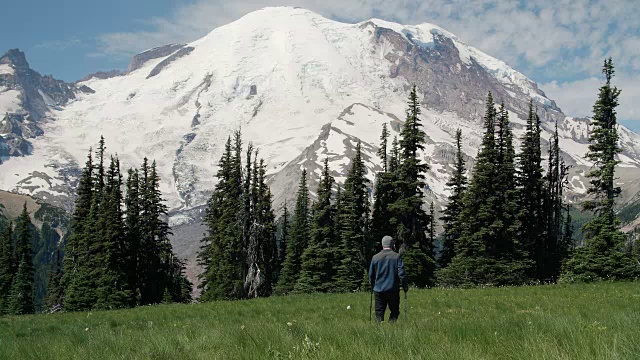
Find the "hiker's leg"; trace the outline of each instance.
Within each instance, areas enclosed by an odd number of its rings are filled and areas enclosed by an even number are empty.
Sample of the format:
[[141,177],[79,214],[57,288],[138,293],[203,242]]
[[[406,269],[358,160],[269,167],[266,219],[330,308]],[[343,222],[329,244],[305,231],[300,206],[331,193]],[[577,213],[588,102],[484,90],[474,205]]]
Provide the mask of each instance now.
[[389,321],[392,322],[396,321],[399,316],[400,312],[399,310],[400,302],[400,295],[399,291],[391,291],[387,294],[389,294],[388,300],[390,311],[390,317]]
[[385,302],[383,297],[383,293],[375,292],[374,291],[375,301],[375,308],[376,318],[377,322],[380,322],[384,320],[384,315],[386,308],[386,302]]

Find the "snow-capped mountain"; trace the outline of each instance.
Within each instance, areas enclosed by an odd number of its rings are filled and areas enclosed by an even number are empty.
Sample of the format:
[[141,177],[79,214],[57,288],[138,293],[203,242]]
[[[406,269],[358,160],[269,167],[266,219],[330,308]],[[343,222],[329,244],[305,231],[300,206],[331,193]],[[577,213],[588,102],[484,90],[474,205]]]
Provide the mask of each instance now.
[[[356,142],[361,141],[370,179],[380,166],[376,153],[383,122],[391,125],[392,135],[398,135],[404,116],[409,87],[417,85],[422,103],[422,116],[428,144],[424,157],[431,166],[427,179],[429,196],[442,206],[447,195],[446,183],[454,154],[453,139],[457,127],[463,130],[464,150],[471,163],[480,143],[485,100],[488,91],[509,110],[517,137],[522,135],[530,98],[534,100],[544,125],[543,139],[550,139],[557,121],[566,161],[572,165],[570,198],[578,198],[587,191],[584,175],[590,165],[586,158],[589,121],[569,118],[528,78],[502,62],[470,46],[440,27],[428,24],[407,26],[376,19],[354,24],[336,22],[304,9],[280,7],[258,10],[191,43],[167,45],[137,54],[126,72],[90,77],[76,84],[68,84],[65,97],[54,97],[52,90],[35,84],[36,93],[17,83],[17,64],[0,60],[0,114],[8,113],[0,125],[0,188],[24,192],[68,205],[67,190],[73,186],[74,174],[83,163],[89,147],[96,144],[101,134],[106,138],[108,151],[118,154],[124,167],[138,166],[145,155],[156,160],[163,180],[162,188],[172,212],[172,223],[201,235],[201,229],[191,226],[215,184],[216,167],[228,135],[240,128],[246,142],[252,142],[267,162],[275,208],[294,195],[302,167],[309,169],[313,190],[325,157],[339,182],[344,180]],[[640,170],[640,136],[620,126],[624,154],[620,156],[620,182],[626,184],[629,200],[637,193]],[[25,151],[2,154],[14,114],[31,114],[25,122],[34,122],[41,131],[27,135],[30,145]],[[35,116],[28,103],[39,96],[46,107]],[[188,253],[198,247],[184,239],[176,245]]]

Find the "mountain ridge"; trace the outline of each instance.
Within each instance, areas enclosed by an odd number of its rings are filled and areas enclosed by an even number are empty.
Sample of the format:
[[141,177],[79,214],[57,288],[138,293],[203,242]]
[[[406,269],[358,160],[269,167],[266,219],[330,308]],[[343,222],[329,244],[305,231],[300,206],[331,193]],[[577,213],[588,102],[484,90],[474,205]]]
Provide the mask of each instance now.
[[[589,128],[588,120],[569,117],[528,78],[502,62],[460,41],[456,36],[432,24],[404,25],[373,19],[355,24],[337,22],[300,8],[268,8],[245,15],[241,19],[218,28],[194,42],[157,47],[135,55],[126,73],[111,77],[93,77],[68,86],[72,94],[66,101],[47,102],[37,91],[45,108],[44,116],[32,120],[42,131],[23,138],[30,143],[26,152],[0,158],[0,188],[24,192],[71,210],[76,177],[89,149],[104,134],[108,152],[119,155],[124,168],[138,164],[145,155],[156,159],[162,180],[161,187],[171,211],[171,224],[181,229],[173,245],[191,250],[198,237],[200,212],[215,184],[216,167],[228,135],[241,128],[243,137],[254,144],[266,161],[276,209],[292,197],[303,166],[308,169],[311,190],[315,190],[322,161],[327,158],[338,183],[343,183],[356,143],[361,142],[369,179],[382,168],[376,155],[382,123],[390,124],[392,135],[399,135],[409,88],[415,84],[420,95],[427,146],[422,158],[432,166],[427,176],[426,198],[440,207],[446,202],[455,129],[463,129],[465,155],[472,165],[480,141],[485,100],[488,90],[508,108],[516,137],[522,136],[530,98],[534,101],[542,120],[544,148],[557,122],[565,158],[571,166],[569,200],[578,201],[586,194],[588,162],[585,158]],[[640,176],[640,136],[621,126],[620,183],[635,184],[623,201],[634,198],[640,187],[633,181]],[[16,111],[23,111],[23,125],[30,122],[23,89],[10,87],[14,75],[0,72],[0,115],[8,93],[21,101]],[[193,251],[187,249],[182,255],[193,260]],[[0,128],[10,123],[6,115]],[[49,97],[47,90],[35,87]]]

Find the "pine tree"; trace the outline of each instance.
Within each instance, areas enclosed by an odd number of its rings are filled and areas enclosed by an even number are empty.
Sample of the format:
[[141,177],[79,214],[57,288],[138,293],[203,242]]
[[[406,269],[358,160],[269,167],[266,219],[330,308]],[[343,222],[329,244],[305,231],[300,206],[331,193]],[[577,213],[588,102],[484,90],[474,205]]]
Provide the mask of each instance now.
[[141,233],[141,221],[140,217],[141,213],[140,188],[139,173],[137,169],[129,169],[126,183],[125,208],[125,243],[123,247],[125,268],[127,275],[127,282],[133,289],[136,303],[139,303],[140,299],[138,284],[139,261],[142,249],[140,245]]
[[309,242],[309,215],[310,210],[309,205],[309,192],[307,184],[307,174],[306,169],[304,169],[300,180],[293,217],[290,240],[286,245],[287,250],[286,257],[281,274],[276,287],[276,293],[281,294],[286,294],[292,292],[298,280],[301,267],[301,259],[303,251],[306,249]]
[[62,304],[63,299],[62,276],[61,251],[58,247],[55,252],[55,256],[51,266],[47,288],[47,293],[44,304],[44,312],[57,311]]
[[[356,153],[347,176],[344,192],[339,196],[341,210],[336,218],[341,242],[339,250],[339,262],[335,281],[337,289],[341,291],[351,291],[358,290],[362,284],[362,275],[365,268],[365,263],[372,254],[373,250],[369,234],[369,200],[367,186],[366,170],[361,153],[361,146],[359,142],[356,147]],[[383,133],[387,130],[385,126]]]
[[485,284],[497,285],[518,284],[525,281],[524,273],[527,263],[515,237],[517,233],[517,223],[514,218],[517,209],[516,204],[514,152],[507,114],[503,106],[498,117],[491,93],[488,94],[484,120],[485,130],[468,189],[464,195],[462,211],[459,217],[462,227],[461,236],[455,246],[455,255],[447,268],[441,270],[438,275],[440,284],[455,286]]
[[34,296],[34,275],[32,241],[31,227],[33,226],[27,210],[26,201],[23,206],[23,210],[17,221],[15,230],[16,238],[15,254],[19,260],[19,264],[14,278],[11,287],[8,300],[8,313],[15,315],[30,314],[35,313]]
[[332,203],[332,189],[335,179],[329,174],[328,159],[325,159],[323,171],[317,190],[317,199],[312,208],[311,233],[309,242],[301,257],[300,275],[294,289],[298,293],[323,292],[333,290],[333,279],[335,275],[334,263],[337,257],[338,246],[334,233],[334,215]]
[[[383,165],[383,171],[376,174],[374,190],[374,202],[372,211],[371,228],[371,236],[374,241],[371,250],[373,253],[382,237],[386,235],[394,235],[390,232],[391,226],[390,221],[391,215],[388,208],[389,204],[393,203],[397,198],[397,193],[393,185],[395,181],[396,172],[398,167],[398,143],[395,137],[393,141],[390,156],[386,155],[387,147],[387,141],[389,134],[385,123],[383,127],[381,138],[381,143],[378,152],[380,158]],[[365,254],[367,261],[372,254]]]
[[9,223],[3,230],[0,236],[0,316],[4,315],[8,313],[8,304],[9,292],[10,292],[16,270],[16,262],[14,256],[12,223]]
[[392,215],[390,222],[395,231],[394,237],[399,245],[405,248],[404,260],[409,272],[409,282],[421,287],[433,284],[433,277],[435,269],[435,261],[431,246],[426,236],[428,216],[422,207],[423,201],[424,178],[429,166],[421,162],[418,156],[420,151],[424,150],[425,137],[420,118],[420,108],[415,85],[409,95],[407,118],[402,128],[398,155],[394,154],[395,149],[392,149],[391,164],[390,169],[394,169],[397,155],[399,160],[393,185],[398,190],[398,195],[394,202],[387,207]]
[[243,256],[243,240],[242,236],[244,207],[241,156],[241,141],[239,132],[234,135],[234,144],[230,137],[226,143],[224,153],[219,163],[219,170],[217,174],[218,182],[207,207],[206,223],[209,229],[208,234],[203,240],[203,245],[199,256],[200,262],[206,270],[201,277],[201,287],[203,291],[201,299],[205,301],[220,299],[238,299],[244,297]]
[[102,263],[94,271],[97,287],[97,297],[95,307],[99,309],[113,309],[134,306],[136,301],[134,287],[130,286],[126,259],[128,254],[128,249],[126,248],[125,227],[121,205],[123,200],[122,191],[122,179],[119,167],[119,161],[112,156],[106,177],[97,224],[101,230],[98,235],[94,255]]
[[71,236],[67,239],[64,249],[65,255],[63,259],[64,266],[63,285],[65,294],[64,309],[69,311],[88,310],[92,305],[91,300],[93,289],[88,282],[90,274],[86,273],[89,254],[88,250],[89,242],[86,237],[94,191],[93,178],[95,169],[92,156],[92,150],[90,149],[86,163],[79,181],[75,206],[71,221]]
[[448,204],[444,210],[441,219],[443,222],[444,232],[442,236],[442,249],[440,254],[439,263],[440,267],[444,268],[448,266],[455,254],[455,244],[460,237],[462,224],[459,218],[463,204],[463,197],[467,187],[466,166],[464,155],[462,151],[462,132],[459,128],[456,132],[456,159],[452,176],[446,185],[451,189],[451,194],[448,200]]
[[287,243],[289,242],[290,234],[290,216],[286,201],[285,201],[283,205],[283,211],[282,215],[279,220],[280,224],[280,235],[278,245],[278,280],[279,278],[286,258],[287,250]]
[[537,265],[532,268],[534,277],[541,281],[545,280],[540,266],[545,257],[543,242],[546,236],[545,232],[544,191],[543,171],[541,166],[540,119],[535,110],[531,99],[525,133],[522,139],[521,152],[518,157],[519,163],[518,190],[519,188],[518,204],[520,209],[519,218],[522,225],[521,232],[522,243],[524,248],[529,254],[529,258]]
[[545,179],[545,184],[543,200],[543,219],[545,220],[543,225],[544,233],[537,243],[537,256],[533,258],[536,263],[536,273],[539,280],[545,282],[555,282],[560,273],[561,266],[567,256],[569,244],[565,244],[566,239],[565,230],[566,232],[564,209],[565,209],[563,192],[567,182],[567,176],[569,168],[565,164],[561,154],[558,131],[556,122],[556,130],[550,142],[548,169]]
[[266,183],[266,166],[262,158],[259,164],[255,164],[254,169],[254,177],[252,193],[252,198],[253,224],[250,230],[251,234],[253,247],[256,250],[249,253],[249,268],[260,271],[261,279],[260,283],[254,285],[256,296],[268,296],[272,294],[277,276],[278,260],[276,242],[276,234],[275,215],[272,208],[272,195]]
[[566,262],[564,269],[564,279],[575,281],[590,281],[604,279],[628,279],[640,276],[640,267],[631,254],[625,251],[626,236],[619,229],[620,222],[615,213],[615,198],[619,196],[621,189],[615,185],[615,167],[618,163],[615,156],[621,152],[618,142],[616,111],[620,90],[611,86],[611,81],[614,75],[614,66],[611,58],[605,60],[602,72],[605,76],[606,83],[600,88],[600,92],[593,109],[592,129],[590,135],[589,151],[585,156],[595,164],[588,175],[591,185],[587,192],[592,198],[584,203],[583,210],[594,212],[594,216],[583,228],[584,236],[584,246],[575,250],[573,257]]
[[517,216],[519,209],[517,201],[518,196],[515,161],[515,150],[513,144],[513,137],[508,114],[502,102],[498,118],[497,161],[497,172],[495,181],[496,194],[498,198],[494,212],[496,216],[493,226],[499,226],[496,239],[490,243],[489,252],[495,262],[495,266],[499,274],[497,281],[504,284],[520,284],[527,281],[526,273],[531,263],[527,260],[528,254],[519,240],[520,226]]

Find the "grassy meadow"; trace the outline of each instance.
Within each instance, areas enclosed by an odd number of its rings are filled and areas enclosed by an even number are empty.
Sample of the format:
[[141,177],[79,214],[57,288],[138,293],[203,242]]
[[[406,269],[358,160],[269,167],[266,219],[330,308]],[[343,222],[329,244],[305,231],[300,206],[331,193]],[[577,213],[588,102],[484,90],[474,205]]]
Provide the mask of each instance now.
[[408,317],[394,324],[384,323],[378,325],[369,321],[369,293],[300,295],[232,302],[221,302],[187,305],[157,305],[127,310],[28,316],[0,318],[0,359],[451,359],[640,359],[640,282],[563,285],[511,288],[410,290],[408,294]]

